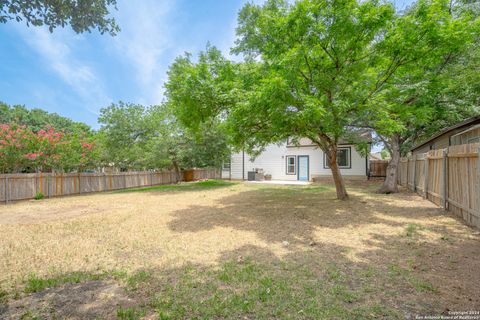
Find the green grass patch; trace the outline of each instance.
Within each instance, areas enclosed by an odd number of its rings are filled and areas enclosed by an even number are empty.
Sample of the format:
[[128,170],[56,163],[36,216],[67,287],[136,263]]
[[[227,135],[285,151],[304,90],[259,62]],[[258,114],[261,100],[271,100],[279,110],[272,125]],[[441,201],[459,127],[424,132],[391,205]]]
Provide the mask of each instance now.
[[123,271],[112,271],[110,272],[99,273],[77,272],[73,272],[61,275],[55,277],[45,278],[39,277],[33,273],[29,275],[25,282],[25,293],[32,293],[39,292],[45,289],[50,288],[56,287],[64,284],[71,283],[79,283],[89,281],[103,280],[109,278],[113,278],[117,280],[125,280],[127,276],[127,273]]
[[21,320],[43,320],[44,318],[39,316],[36,314],[31,310],[28,310],[24,312],[20,317]]
[[7,301],[8,299],[8,292],[1,289],[0,290],[0,303],[3,303]]
[[152,274],[146,271],[140,271],[128,277],[127,278],[126,283],[128,287],[129,288],[134,290],[146,282],[152,279]]
[[131,308],[119,308],[117,311],[117,318],[120,320],[135,320],[140,319],[146,315],[145,311],[135,308],[129,307]]
[[414,273],[415,272],[408,268],[403,268],[397,265],[392,264],[388,266],[388,269],[392,280],[396,280],[402,282],[408,282],[416,291],[420,292],[424,292],[437,293],[438,291],[429,281],[416,277]]
[[426,292],[437,293],[438,291],[430,282],[426,280],[420,279],[413,277],[412,276],[409,280],[410,284],[419,292]]
[[126,192],[136,192],[159,191],[193,191],[214,189],[219,188],[232,186],[238,184],[230,181],[220,180],[207,180],[205,181],[193,182],[174,184],[154,186],[141,188],[129,189],[120,190],[115,192],[121,193]]
[[406,228],[406,236],[408,237],[412,237],[419,232],[417,231],[423,229],[423,227],[417,224],[408,224]]
[[363,298],[361,288],[353,289],[348,285],[353,280],[335,266],[326,267],[324,276],[311,272],[298,272],[302,265],[290,265],[286,269],[284,265],[268,265],[257,263],[250,259],[241,262],[229,261],[216,270],[187,267],[167,277],[163,276],[154,281],[156,288],[152,290],[152,299],[149,305],[157,314],[160,319],[181,319],[185,318],[200,319],[238,319],[254,317],[260,319],[358,319],[387,317],[393,319],[402,318],[393,308],[383,307]]

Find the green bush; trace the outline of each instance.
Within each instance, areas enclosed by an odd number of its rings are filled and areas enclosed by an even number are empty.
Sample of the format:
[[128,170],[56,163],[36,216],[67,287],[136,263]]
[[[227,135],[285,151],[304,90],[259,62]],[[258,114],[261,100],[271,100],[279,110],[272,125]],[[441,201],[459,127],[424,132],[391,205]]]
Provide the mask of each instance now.
[[44,194],[41,192],[37,192],[35,195],[34,199],[36,200],[40,200],[44,198]]

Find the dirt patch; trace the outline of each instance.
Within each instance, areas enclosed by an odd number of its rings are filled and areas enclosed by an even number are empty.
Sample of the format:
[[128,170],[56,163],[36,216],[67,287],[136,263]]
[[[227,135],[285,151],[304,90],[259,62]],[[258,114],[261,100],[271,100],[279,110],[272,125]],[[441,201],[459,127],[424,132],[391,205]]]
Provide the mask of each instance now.
[[59,287],[47,289],[41,292],[36,293],[11,302],[4,306],[0,306],[0,318],[5,319],[28,319],[32,318],[47,319],[111,319],[117,317],[117,311],[122,308],[130,308],[136,305],[135,301],[130,298],[126,295],[125,290],[113,281],[92,281],[88,282],[75,284],[66,284]]

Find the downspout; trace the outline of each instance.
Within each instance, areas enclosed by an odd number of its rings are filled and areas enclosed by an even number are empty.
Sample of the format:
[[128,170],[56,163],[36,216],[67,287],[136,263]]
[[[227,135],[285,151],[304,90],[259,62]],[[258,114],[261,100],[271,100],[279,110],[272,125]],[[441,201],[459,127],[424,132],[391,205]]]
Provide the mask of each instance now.
[[243,149],[242,152],[242,180],[245,180],[244,175],[245,169],[244,165],[245,161],[245,154]]

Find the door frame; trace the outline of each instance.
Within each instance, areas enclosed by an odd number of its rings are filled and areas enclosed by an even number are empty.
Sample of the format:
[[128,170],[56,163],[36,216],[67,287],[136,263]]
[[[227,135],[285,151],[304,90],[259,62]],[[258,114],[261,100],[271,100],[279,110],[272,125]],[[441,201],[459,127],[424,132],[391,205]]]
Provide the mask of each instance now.
[[297,179],[298,181],[302,181],[304,180],[300,180],[300,158],[302,158],[302,157],[307,159],[307,180],[305,181],[310,181],[309,178],[309,155],[298,155],[297,158]]

